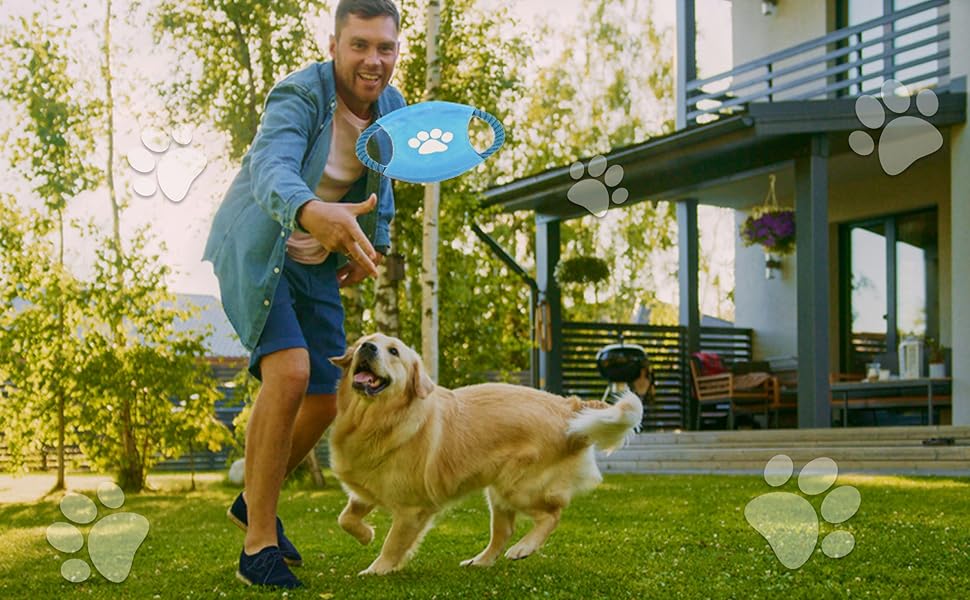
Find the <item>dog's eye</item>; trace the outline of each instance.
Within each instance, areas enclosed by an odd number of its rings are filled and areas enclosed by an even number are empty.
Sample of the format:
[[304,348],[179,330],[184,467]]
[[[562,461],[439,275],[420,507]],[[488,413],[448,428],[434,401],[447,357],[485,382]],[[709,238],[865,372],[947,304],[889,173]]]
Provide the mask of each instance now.
[[399,356],[399,353],[397,349],[393,347],[389,348],[389,353],[395,356]]

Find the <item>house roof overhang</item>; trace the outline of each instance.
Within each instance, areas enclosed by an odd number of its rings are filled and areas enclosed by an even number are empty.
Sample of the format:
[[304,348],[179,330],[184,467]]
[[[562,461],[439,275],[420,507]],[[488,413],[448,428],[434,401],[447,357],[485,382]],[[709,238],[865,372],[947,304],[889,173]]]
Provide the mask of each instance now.
[[[823,133],[830,138],[832,154],[848,152],[848,135],[854,130],[865,130],[856,114],[856,98],[832,100],[781,101],[749,104],[745,113],[722,118],[712,123],[697,125],[637,144],[614,150],[605,155],[609,165],[621,165],[624,171],[622,186],[630,192],[630,201],[623,206],[641,201],[681,197],[697,190],[752,174],[771,166],[794,159],[808,151],[810,138]],[[566,193],[576,182],[570,175],[568,166],[562,166],[491,188],[484,193],[484,206],[500,206],[503,212],[533,211],[545,218],[565,220],[589,215],[586,209],[569,201]],[[938,93],[939,108],[930,116],[921,115],[914,102],[905,114],[925,120],[938,129],[943,129],[966,121],[967,94],[963,91]]]

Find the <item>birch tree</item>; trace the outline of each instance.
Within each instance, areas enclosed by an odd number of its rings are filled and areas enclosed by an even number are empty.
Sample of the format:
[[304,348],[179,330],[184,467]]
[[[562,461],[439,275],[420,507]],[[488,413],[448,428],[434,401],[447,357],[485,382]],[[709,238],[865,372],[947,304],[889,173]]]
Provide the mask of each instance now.
[[[102,173],[88,160],[95,146],[90,118],[100,113],[99,106],[68,73],[67,41],[69,32],[62,28],[43,24],[37,12],[30,19],[22,18],[3,41],[4,60],[20,68],[10,70],[2,83],[2,98],[11,101],[21,114],[19,131],[4,136],[14,167],[32,184],[32,189],[43,201],[44,211],[32,214],[35,224],[33,235],[9,205],[2,220],[4,227],[18,228],[22,247],[16,247],[8,236],[3,259],[8,283],[18,287],[7,292],[8,301],[18,299],[21,303],[5,331],[19,334],[19,359],[11,359],[13,389],[11,402],[18,404],[18,415],[8,407],[15,422],[28,413],[39,422],[25,430],[11,425],[7,433],[41,431],[50,414],[56,418],[57,477],[53,490],[64,490],[66,422],[69,398],[77,399],[73,371],[62,366],[74,363],[79,349],[71,328],[78,326],[77,282],[64,266],[65,209],[70,201],[83,191],[95,188]],[[55,264],[49,265],[50,255],[42,246],[51,224],[56,235]],[[52,401],[54,410],[46,410]]]
[[[423,210],[422,279],[421,326],[422,355],[428,374],[433,380],[438,381],[438,343],[439,327],[438,284],[438,257],[439,235],[438,224],[441,189],[439,182],[425,185]],[[440,68],[438,62],[438,36],[440,24],[440,0],[427,0],[426,65],[427,72],[424,99],[428,101],[435,99],[440,82]]]

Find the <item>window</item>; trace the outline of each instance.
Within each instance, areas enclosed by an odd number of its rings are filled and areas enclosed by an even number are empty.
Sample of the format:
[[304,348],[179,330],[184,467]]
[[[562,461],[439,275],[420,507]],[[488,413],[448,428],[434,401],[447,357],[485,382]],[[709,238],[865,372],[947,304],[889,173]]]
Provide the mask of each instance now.
[[841,300],[841,371],[849,373],[865,372],[865,363],[875,360],[894,371],[898,370],[897,346],[907,335],[938,338],[939,306],[937,211],[933,209],[842,225],[840,231],[842,276],[840,284]]

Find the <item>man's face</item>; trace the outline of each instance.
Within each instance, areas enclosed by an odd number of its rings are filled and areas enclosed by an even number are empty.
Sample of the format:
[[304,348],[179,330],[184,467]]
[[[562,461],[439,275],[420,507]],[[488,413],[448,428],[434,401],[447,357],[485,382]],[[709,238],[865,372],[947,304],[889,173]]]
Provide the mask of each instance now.
[[355,112],[362,112],[377,99],[389,83],[399,53],[398,32],[392,16],[380,16],[366,19],[350,14],[342,26],[338,38],[330,36],[330,51],[333,57],[338,89],[344,102]]

